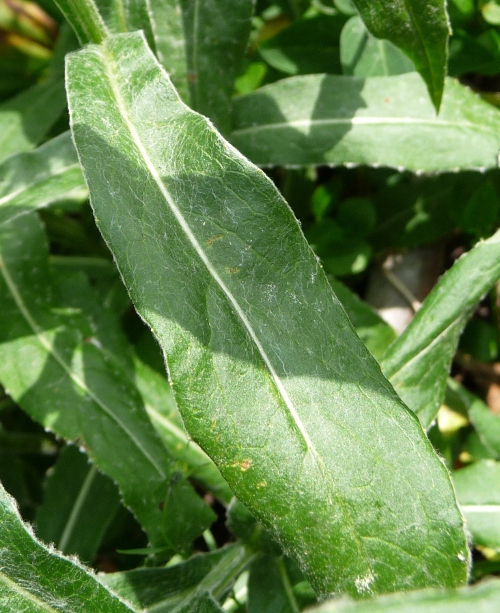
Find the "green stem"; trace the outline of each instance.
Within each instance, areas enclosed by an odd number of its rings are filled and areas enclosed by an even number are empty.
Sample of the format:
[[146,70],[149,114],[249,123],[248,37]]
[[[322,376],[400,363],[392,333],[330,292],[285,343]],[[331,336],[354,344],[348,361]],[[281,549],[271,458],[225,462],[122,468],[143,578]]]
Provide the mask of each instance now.
[[55,0],[60,9],[76,33],[80,43],[85,44],[89,42],[100,44],[110,34],[104,22],[94,1],[95,0]]

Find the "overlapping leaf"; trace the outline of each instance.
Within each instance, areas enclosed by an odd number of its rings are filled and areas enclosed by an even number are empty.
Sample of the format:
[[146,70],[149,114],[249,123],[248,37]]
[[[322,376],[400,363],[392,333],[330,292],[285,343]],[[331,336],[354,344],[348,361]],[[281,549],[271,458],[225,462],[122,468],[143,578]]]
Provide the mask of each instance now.
[[45,239],[39,222],[35,216],[27,215],[0,225],[0,302],[2,314],[0,329],[0,381],[8,392],[25,411],[47,428],[70,440],[76,440],[87,447],[99,468],[118,483],[125,502],[135,513],[155,546],[173,547],[198,535],[200,528],[195,519],[182,535],[179,526],[169,519],[176,509],[169,506],[179,494],[201,522],[201,530],[212,521],[212,513],[183,481],[174,479],[174,465],[151,425],[138,392],[123,369],[106,355],[88,320],[80,311],[58,302],[58,295],[69,291],[63,286],[72,283],[70,276],[56,282],[49,275]]
[[17,509],[15,501],[0,487],[0,611],[11,612],[26,611],[30,613],[128,613],[135,611],[122,600],[108,591],[90,572],[75,562],[43,546],[23,523]]
[[480,299],[500,277],[500,231],[486,241],[481,241],[467,254],[458,260],[455,264],[440,280],[426,299],[410,324],[403,333],[391,346],[381,361],[382,370],[391,381],[402,398],[411,409],[415,411],[424,427],[428,427],[432,422],[443,399],[452,358],[455,353],[459,337],[472,310]]
[[262,166],[275,165],[282,166],[360,164],[388,166],[416,171],[448,171],[461,169],[496,168],[500,146],[500,112],[454,80],[448,78],[440,111],[437,117],[427,95],[424,84],[416,73],[390,77],[374,77],[363,79],[357,77],[317,75],[292,77],[261,88],[234,101],[232,143],[255,163]]
[[4,223],[10,219],[20,216],[53,203],[61,198],[77,193],[82,195],[86,194],[86,188],[72,141],[70,133],[66,132],[45,144],[33,152],[21,153],[10,158],[0,165],[0,224]]
[[90,46],[68,58],[68,89],[73,132],[90,191],[97,222],[112,251],[138,311],[152,328],[166,354],[176,399],[188,431],[214,460],[233,490],[299,562],[319,594],[343,591],[361,595],[430,584],[457,585],[467,576],[467,549],[462,523],[446,469],[437,458],[413,415],[404,407],[353,330],[290,211],[270,181],[218,135],[210,124],[183,104],[140,34],[111,36],[102,47]]
[[448,38],[450,31],[445,0],[395,0],[388,6],[384,0],[353,0],[369,30],[378,38],[387,39],[399,47],[409,56],[424,79],[435,107],[439,110],[443,93],[446,71]]

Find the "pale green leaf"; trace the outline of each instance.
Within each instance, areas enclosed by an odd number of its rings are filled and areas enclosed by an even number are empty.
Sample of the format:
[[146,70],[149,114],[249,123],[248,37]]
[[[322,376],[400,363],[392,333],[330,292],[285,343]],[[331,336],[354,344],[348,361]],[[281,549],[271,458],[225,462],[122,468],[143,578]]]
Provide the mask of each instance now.
[[481,460],[473,464],[452,473],[454,483],[459,503],[466,518],[468,528],[475,544],[497,549],[500,549],[500,463],[492,460]]
[[145,607],[152,613],[176,613],[185,610],[198,613],[198,609],[195,605],[196,601],[205,594],[219,601],[226,595],[239,575],[255,556],[239,544],[234,544],[210,553],[196,555],[177,565],[165,568],[143,568],[103,576],[101,580],[115,592],[139,608]]
[[[25,411],[47,428],[66,438],[85,445],[98,467],[118,484],[125,503],[132,509],[155,546],[175,547],[179,528],[169,514],[167,501],[178,492],[195,506],[202,502],[191,489],[187,494],[184,481],[172,483],[175,474],[173,463],[151,425],[138,392],[131,382],[126,370],[109,359],[89,321],[79,310],[62,306],[66,301],[58,302],[58,294],[66,292],[57,286],[72,281],[67,278],[55,283],[49,273],[45,240],[40,223],[35,215],[27,215],[0,225],[0,306],[2,314],[0,329],[0,381],[11,396]],[[190,526],[180,541],[190,540],[199,534],[198,527]],[[200,513],[205,528],[214,516],[206,506]]]
[[443,399],[452,359],[456,351],[459,337],[472,310],[480,299],[500,277],[500,231],[487,240],[479,242],[469,253],[461,257],[454,265],[438,282],[406,329],[390,347],[381,360],[381,366],[384,373],[390,380],[401,397],[418,416],[423,426],[428,427],[433,420]]
[[340,57],[343,74],[361,77],[386,76],[396,75],[414,71],[415,67],[409,58],[389,41],[376,38],[370,34],[359,16],[354,16],[345,24],[340,37]]
[[443,93],[446,71],[448,41],[450,30],[446,8],[446,0],[393,0],[389,7],[384,0],[353,0],[369,30],[378,38],[389,40],[404,51],[413,62],[427,84],[434,106],[439,110]]
[[27,612],[32,613],[123,613],[135,611],[118,597],[109,592],[93,575],[74,560],[66,558],[41,544],[22,521],[14,501],[0,485],[0,611],[7,613]]
[[352,328],[290,210],[268,178],[226,143],[204,118],[185,107],[139,33],[110,37],[102,47],[90,46],[68,58],[68,89],[73,133],[89,187],[97,222],[112,252],[139,313],[151,327],[165,354],[176,400],[188,432],[213,459],[236,494],[299,562],[320,595],[344,590],[359,595],[432,584],[457,585],[467,577],[467,548],[462,524],[447,471],[433,451],[417,420],[403,405]]
[[4,223],[10,219],[21,216],[33,210],[47,206],[62,198],[70,197],[75,194],[85,196],[86,188],[72,141],[70,133],[66,132],[48,142],[32,152],[20,153],[11,157],[0,165],[0,224]]
[[350,165],[363,164],[387,166],[416,171],[445,171],[462,169],[496,168],[500,141],[500,112],[453,79],[448,79],[440,112],[437,117],[427,95],[424,84],[416,73],[390,77],[374,77],[363,79],[357,77],[317,75],[292,77],[261,88],[255,92],[235,99],[231,142],[255,163],[262,166],[277,165],[290,166],[313,165]]
[[316,608],[308,610],[308,613],[472,613],[495,613],[500,606],[500,580],[489,580],[474,586],[453,590],[431,589],[384,596],[364,602],[356,602],[345,600],[327,602]]
[[118,490],[113,482],[99,472],[95,466],[90,463],[87,456],[79,451],[77,447],[68,445],[61,453],[45,483],[42,503],[37,509],[35,519],[35,530],[38,537],[47,543],[52,543],[61,552],[67,554],[76,554],[80,560],[90,564],[93,560],[101,541],[108,526],[118,510],[120,501]]

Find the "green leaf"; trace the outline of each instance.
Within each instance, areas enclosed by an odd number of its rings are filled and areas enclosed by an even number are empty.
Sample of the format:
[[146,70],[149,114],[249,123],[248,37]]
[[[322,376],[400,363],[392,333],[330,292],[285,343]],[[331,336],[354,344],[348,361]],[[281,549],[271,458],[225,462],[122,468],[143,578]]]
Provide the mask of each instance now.
[[254,554],[248,552],[243,545],[234,544],[210,553],[194,555],[186,561],[171,567],[150,569],[144,568],[118,573],[109,574],[102,577],[102,582],[123,598],[129,601],[139,608],[146,608],[157,613],[171,613],[185,610],[198,613],[198,609],[195,605],[196,601],[205,594],[218,600],[222,599],[232,586],[238,576],[253,558]]
[[68,90],[73,133],[90,191],[97,223],[111,249],[138,311],[162,345],[180,412],[189,433],[212,458],[235,493],[298,561],[320,595],[344,590],[358,595],[431,584],[457,585],[467,577],[467,551],[463,527],[447,472],[436,456],[416,419],[401,403],[349,323],[288,207],[268,178],[226,143],[205,119],[184,106],[140,34],[111,36],[102,47],[90,46],[68,58]]
[[12,154],[30,150],[36,146],[48,132],[64,110],[66,102],[62,80],[55,80],[35,85],[0,105],[0,162]]
[[500,605],[500,580],[491,580],[472,586],[454,590],[431,589],[384,596],[365,602],[355,602],[346,600],[326,602],[319,607],[309,610],[309,613],[444,613],[469,613],[473,611],[484,611],[484,613],[492,613],[497,610]]
[[500,463],[489,460],[481,460],[469,466],[453,472],[452,474],[458,500],[467,521],[467,526],[475,544],[497,549],[500,549]]
[[[185,39],[191,107],[210,118],[221,131],[228,132],[230,128],[230,106],[235,80],[239,72],[250,32],[254,0],[205,0],[201,2],[183,3],[183,20],[185,31]],[[165,66],[169,68],[167,56]]]
[[66,558],[42,545],[22,521],[14,501],[0,485],[0,610],[7,612],[29,611],[31,613],[124,613],[135,611],[118,597],[108,591],[94,576],[75,561]]
[[10,219],[21,216],[39,208],[45,207],[60,199],[68,197],[74,194],[86,194],[86,188],[70,133],[66,132],[38,148],[34,152],[20,153],[11,157],[0,165],[0,224],[4,223]]
[[[24,410],[47,428],[66,438],[86,446],[96,465],[119,485],[125,504],[131,508],[145,529],[153,545],[175,547],[178,528],[162,504],[177,487],[185,494],[185,485],[182,480],[178,482],[173,463],[151,425],[138,392],[131,382],[127,371],[111,360],[102,347],[89,320],[78,309],[65,307],[66,300],[58,301],[58,293],[65,293],[49,275],[45,240],[40,223],[34,215],[27,215],[0,225],[0,305],[2,316],[0,331],[0,380],[9,393]],[[199,533],[212,521],[213,513],[205,506],[201,514]],[[197,509],[201,499],[191,490],[191,502]],[[194,538],[190,528],[184,539]],[[68,282],[67,278],[57,283]],[[30,367],[25,368],[28,359]]]
[[456,350],[459,337],[471,312],[480,299],[500,277],[500,230],[488,240],[479,242],[469,253],[461,257],[447,273],[443,275],[426,299],[407,328],[391,346],[380,362],[382,369],[406,404],[417,414],[423,426],[428,427],[433,420],[443,399],[451,362]]
[[340,57],[343,75],[352,75],[360,77],[387,76],[396,75],[414,71],[415,67],[409,58],[389,41],[378,39],[370,34],[359,16],[354,16],[345,24],[340,37]]
[[67,554],[76,554],[83,562],[92,563],[106,529],[118,510],[120,499],[116,486],[110,479],[98,472],[95,466],[90,464],[87,456],[73,446],[67,446],[61,453],[45,484],[42,504],[37,509],[35,520],[35,528],[37,536],[47,543],[53,543],[60,552]]
[[413,62],[425,81],[435,108],[439,111],[445,82],[448,40],[450,32],[450,27],[446,10],[446,0],[396,0],[390,4],[390,9],[384,0],[353,0],[369,30],[378,38],[388,40],[403,50]]
[[356,77],[319,75],[292,77],[261,88],[255,92],[235,99],[231,142],[257,165],[353,165],[360,164],[381,165],[416,171],[441,171],[464,169],[496,168],[500,141],[500,112],[454,80],[448,78],[440,112],[437,117],[426,95],[424,85],[418,75],[411,73],[392,77],[374,77],[362,79]]

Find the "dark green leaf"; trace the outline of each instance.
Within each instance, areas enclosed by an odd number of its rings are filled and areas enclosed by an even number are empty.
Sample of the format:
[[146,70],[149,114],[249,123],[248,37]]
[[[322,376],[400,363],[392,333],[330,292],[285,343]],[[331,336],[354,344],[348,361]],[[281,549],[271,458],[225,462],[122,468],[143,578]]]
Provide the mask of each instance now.
[[[171,483],[174,473],[173,463],[151,425],[138,392],[131,382],[127,371],[109,359],[87,318],[78,310],[64,306],[65,301],[58,302],[58,287],[50,278],[47,259],[47,248],[40,224],[35,216],[27,215],[0,225],[0,303],[2,314],[0,330],[0,381],[20,406],[36,420],[65,438],[78,441],[85,445],[99,468],[118,483],[125,502],[141,521],[153,545],[174,547],[178,529],[162,510],[166,495],[177,487]],[[214,514],[206,507],[201,516],[199,533],[211,522]],[[199,498],[191,491],[193,507],[199,507]],[[176,486],[184,488],[182,480]]]
[[52,613],[124,613],[135,611],[123,601],[111,593],[88,571],[74,561],[63,557],[54,551],[48,549],[35,539],[32,533],[23,523],[19,515],[15,502],[0,485],[0,610],[7,612]]
[[481,611],[485,613],[494,613],[500,605],[500,581],[492,580],[481,584],[456,590],[445,590],[431,589],[385,596],[366,602],[354,602],[346,600],[327,602],[316,608],[310,610],[310,613],[458,613],[471,613],[471,611]]
[[219,601],[227,593],[238,576],[254,556],[241,545],[232,545],[211,553],[195,555],[185,562],[166,568],[147,569],[145,568],[103,576],[101,580],[115,592],[138,607],[145,607],[156,613],[176,613],[186,610],[198,613],[198,608],[194,605],[205,593]]
[[79,451],[75,446],[67,446],[62,452],[53,470],[47,479],[44,490],[43,503],[37,510],[35,522],[37,536],[47,543],[53,543],[60,552],[67,554],[75,554],[86,563],[92,562],[107,527],[118,510],[120,499],[116,486],[110,479],[99,473],[94,465],[90,464],[87,456]]
[[404,51],[413,62],[425,81],[434,105],[438,111],[440,106],[443,93],[446,71],[448,37],[450,30],[446,8],[446,0],[394,0],[389,7],[384,0],[353,0],[369,30],[378,38],[389,40]]
[[4,223],[13,217],[18,217],[36,209],[44,207],[60,199],[76,194],[86,197],[86,188],[72,141],[70,133],[66,132],[45,144],[33,152],[21,153],[11,157],[0,165],[0,224]]
[[468,528],[475,544],[496,549],[500,548],[500,463],[489,460],[481,460],[469,466],[456,471],[452,473],[458,500],[466,518]]

